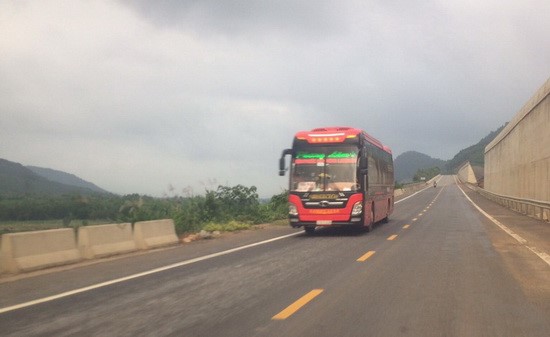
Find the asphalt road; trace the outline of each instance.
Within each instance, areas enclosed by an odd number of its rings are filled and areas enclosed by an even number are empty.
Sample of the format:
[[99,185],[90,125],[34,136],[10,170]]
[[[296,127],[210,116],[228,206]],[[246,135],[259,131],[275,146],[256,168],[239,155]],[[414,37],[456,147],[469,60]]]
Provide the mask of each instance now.
[[[550,228],[548,224],[518,215],[467,191],[470,198],[516,235],[526,239],[522,243],[488,219],[473,206],[451,176],[444,176],[436,188],[429,188],[397,204],[389,223],[379,225],[370,233],[319,229],[312,237],[287,227],[271,227],[184,246],[33,274],[17,279],[0,281],[0,336],[379,336],[548,336],[550,329],[550,263],[544,260],[544,252],[549,252]],[[274,241],[248,246],[272,238],[281,238]],[[168,265],[161,271],[153,269]]]

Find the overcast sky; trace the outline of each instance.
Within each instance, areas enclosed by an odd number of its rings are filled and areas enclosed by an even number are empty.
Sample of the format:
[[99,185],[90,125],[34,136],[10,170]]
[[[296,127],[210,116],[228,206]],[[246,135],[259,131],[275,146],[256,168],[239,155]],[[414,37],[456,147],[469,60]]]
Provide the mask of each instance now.
[[333,125],[360,127],[392,148],[395,156],[412,149],[440,159],[448,159],[511,119],[550,75],[550,0],[452,0],[306,1],[288,0],[266,1],[145,1],[0,1],[0,158],[69,172],[118,194],[136,193],[163,196],[171,184],[178,195],[189,185],[197,195],[220,184],[256,186],[261,197],[268,197],[285,189],[288,177],[278,177],[278,159],[282,150],[290,146],[295,131]]

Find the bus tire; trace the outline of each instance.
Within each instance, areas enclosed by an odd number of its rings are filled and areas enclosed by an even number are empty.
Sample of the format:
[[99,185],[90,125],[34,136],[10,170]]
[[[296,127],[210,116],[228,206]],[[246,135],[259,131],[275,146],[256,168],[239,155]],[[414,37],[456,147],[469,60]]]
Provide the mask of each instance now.
[[365,227],[366,232],[371,232],[373,230],[374,226],[375,219],[374,216],[375,216],[374,209],[374,205],[375,204],[371,205],[371,220],[369,224]]
[[386,213],[386,217],[381,221],[384,223],[388,223],[389,221],[390,204],[391,201],[389,199],[388,201]]
[[307,235],[312,235],[314,233],[315,229],[315,227],[311,226],[306,226],[305,225],[304,230]]

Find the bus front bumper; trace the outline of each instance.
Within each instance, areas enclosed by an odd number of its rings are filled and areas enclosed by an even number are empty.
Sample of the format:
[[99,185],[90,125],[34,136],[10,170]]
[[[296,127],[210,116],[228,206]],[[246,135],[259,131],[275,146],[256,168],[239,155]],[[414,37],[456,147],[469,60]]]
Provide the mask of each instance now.
[[289,218],[290,226],[294,228],[305,227],[335,227],[356,226],[360,225],[364,222],[361,217],[354,217],[347,221],[336,221],[328,220],[306,221],[301,221],[297,218]]

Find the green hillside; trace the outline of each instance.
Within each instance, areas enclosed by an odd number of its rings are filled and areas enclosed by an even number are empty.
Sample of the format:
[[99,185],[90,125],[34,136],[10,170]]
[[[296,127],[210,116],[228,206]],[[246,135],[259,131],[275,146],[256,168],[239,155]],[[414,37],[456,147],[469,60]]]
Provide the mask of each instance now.
[[43,168],[34,166],[25,166],[29,169],[36,174],[45,178],[50,181],[59,183],[71,186],[79,187],[87,189],[100,193],[110,193],[105,190],[90,182],[84,180],[72,174],[60,171],[47,168]]
[[399,183],[410,182],[418,171],[436,167],[443,169],[446,163],[445,160],[435,159],[425,154],[414,151],[407,151],[396,157],[394,161],[395,173],[395,181]]
[[73,186],[49,180],[37,174],[20,164],[3,159],[0,159],[0,197],[16,197],[30,195],[39,195],[52,196],[68,194],[82,194],[87,195],[97,193],[88,188]]
[[468,161],[474,166],[484,167],[484,151],[486,146],[501,132],[505,125],[491,132],[476,144],[460,151],[451,159],[446,161],[433,158],[425,154],[413,151],[407,151],[398,156],[394,159],[395,173],[395,178],[396,182],[400,183],[412,181],[416,174],[423,175],[425,171],[429,171],[438,168],[444,173],[450,174],[455,173],[462,164]]
[[502,130],[506,125],[505,124],[482,139],[478,143],[460,151],[450,160],[446,162],[445,168],[447,172],[451,173],[455,173],[458,169],[464,162],[469,161],[473,166],[477,166],[484,167],[484,156],[485,148]]

